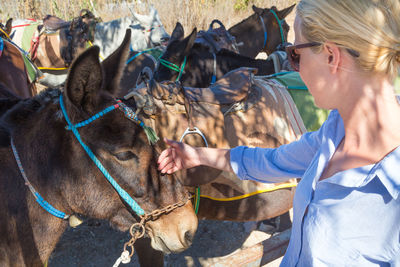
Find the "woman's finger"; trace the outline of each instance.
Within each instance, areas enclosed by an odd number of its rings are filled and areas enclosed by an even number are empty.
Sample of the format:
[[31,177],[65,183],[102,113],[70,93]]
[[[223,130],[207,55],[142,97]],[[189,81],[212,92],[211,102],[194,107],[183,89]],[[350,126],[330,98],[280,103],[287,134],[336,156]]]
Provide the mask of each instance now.
[[174,157],[173,159],[172,154],[170,151],[168,154],[166,154],[163,158],[159,159],[158,163],[159,167],[159,169],[163,169],[167,164],[174,161]]
[[157,162],[159,165],[165,158],[169,157],[171,152],[170,153],[171,148],[166,148],[168,149],[163,150],[159,156]]
[[169,162],[161,169],[161,173],[166,173],[170,174],[175,171],[176,171],[176,164],[175,166],[174,162]]

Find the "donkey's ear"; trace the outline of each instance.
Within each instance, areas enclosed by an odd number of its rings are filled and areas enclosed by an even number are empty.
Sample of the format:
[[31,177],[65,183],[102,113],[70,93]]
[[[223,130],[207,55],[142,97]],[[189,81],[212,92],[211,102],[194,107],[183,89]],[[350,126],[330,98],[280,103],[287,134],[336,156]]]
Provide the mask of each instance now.
[[9,19],[8,19],[6,23],[5,28],[7,34],[10,35],[12,30],[12,21],[13,19],[11,18]]
[[297,4],[293,4],[293,5],[277,12],[277,16],[281,19],[283,19],[288,15],[289,15],[296,5]]
[[177,22],[175,27],[171,35],[171,40],[170,42],[174,40],[182,40],[184,37],[184,29],[180,22]]
[[195,27],[192,32],[189,36],[185,38],[184,42],[186,43],[183,52],[185,56],[188,55],[194,44],[197,37],[197,28]]
[[68,74],[65,87],[66,95],[69,101],[79,109],[88,112],[93,112],[93,108],[97,105],[98,96],[99,92],[102,87],[102,76],[103,78],[102,69],[99,60],[99,46],[93,46],[84,52],[73,61]]
[[102,62],[104,73],[104,89],[108,91],[114,95],[119,91],[120,86],[119,86],[123,71],[126,65],[127,60],[129,53],[131,37],[131,30],[127,29],[124,39],[118,49],[116,50]]
[[262,16],[263,10],[263,9],[258,7],[254,5],[252,5],[252,8],[255,13],[260,16]]

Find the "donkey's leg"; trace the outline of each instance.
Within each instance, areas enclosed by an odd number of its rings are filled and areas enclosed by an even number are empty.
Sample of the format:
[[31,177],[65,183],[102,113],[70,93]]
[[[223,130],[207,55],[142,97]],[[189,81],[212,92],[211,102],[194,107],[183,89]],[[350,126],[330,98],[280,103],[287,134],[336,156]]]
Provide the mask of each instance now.
[[164,256],[163,252],[153,249],[150,244],[151,240],[150,238],[141,238],[135,241],[134,247],[138,257],[139,261],[141,267],[163,267],[164,263]]

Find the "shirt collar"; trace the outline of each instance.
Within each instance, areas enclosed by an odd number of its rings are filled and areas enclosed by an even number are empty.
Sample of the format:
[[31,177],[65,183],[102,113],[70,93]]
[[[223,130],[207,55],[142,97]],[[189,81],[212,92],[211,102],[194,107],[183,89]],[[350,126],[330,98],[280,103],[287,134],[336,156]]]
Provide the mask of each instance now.
[[[381,182],[392,197],[392,198],[397,199],[400,194],[400,146],[388,154],[380,161],[375,164],[368,165],[340,172],[325,180],[321,181],[336,184],[347,187],[360,187],[365,185],[370,182],[373,178],[377,177]],[[335,135],[334,146],[337,147],[344,134],[344,127],[342,119],[338,112],[338,122],[336,125],[338,131]]]
[[380,180],[394,199],[398,199],[400,192],[400,146],[393,151],[384,157],[381,161],[376,164],[376,171],[372,174],[375,174]]

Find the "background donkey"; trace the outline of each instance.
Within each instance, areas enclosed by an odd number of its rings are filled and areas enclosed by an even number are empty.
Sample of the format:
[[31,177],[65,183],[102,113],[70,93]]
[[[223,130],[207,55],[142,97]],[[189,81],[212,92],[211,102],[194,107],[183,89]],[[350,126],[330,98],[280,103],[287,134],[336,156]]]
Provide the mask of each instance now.
[[7,97],[11,95],[22,98],[27,98],[36,94],[36,87],[29,77],[27,67],[25,64],[24,54],[10,41],[9,36],[11,32],[12,19],[9,19],[4,27],[0,22],[0,30],[1,28],[0,37],[0,83],[2,83],[0,93],[0,97]]
[[117,48],[124,36],[126,29],[130,28],[132,31],[131,44],[131,48],[136,51],[141,51],[150,48],[162,45],[166,45],[170,37],[168,33],[165,31],[156,9],[150,6],[150,13],[147,15],[142,15],[132,12],[132,17],[126,17],[107,22],[99,23],[96,26],[94,44],[100,46],[100,55],[105,57],[112,53]]
[[[208,47],[195,43],[197,33],[197,29],[194,29],[191,34],[184,38],[184,30],[181,24],[178,22],[171,36],[171,39],[164,53],[160,59],[161,63],[154,73],[154,79],[161,82],[167,80],[173,81],[178,79],[184,86],[193,87],[208,87],[211,83],[213,79],[217,80],[230,71],[242,67],[250,67],[258,69],[258,75],[265,75],[274,73],[274,61],[249,58],[226,49],[222,49],[218,52],[214,54],[209,51]],[[171,68],[171,63],[177,67]]]
[[239,47],[239,53],[244,56],[254,58],[261,52],[267,53],[268,55],[275,51],[279,45],[282,45],[287,42],[287,37],[289,30],[289,26],[285,20],[286,16],[292,11],[296,4],[281,10],[278,10],[274,5],[270,8],[260,8],[253,5],[252,7],[255,14],[252,15],[228,29],[228,32],[235,37],[237,43],[243,43]]
[[[182,251],[190,245],[197,226],[197,220],[190,202],[186,202],[188,193],[174,176],[161,176],[157,169],[156,162],[157,156],[156,147],[151,146],[144,131],[139,124],[129,119],[116,106],[123,107],[125,112],[130,111],[126,107],[134,107],[134,102],[125,102],[125,106],[115,100],[119,89],[118,85],[129,50],[130,34],[127,34],[121,47],[100,64],[98,57],[99,47],[93,47],[85,52],[72,63],[64,91],[50,89],[33,98],[20,101],[2,116],[0,126],[0,164],[2,171],[0,175],[0,266],[42,266],[47,260],[68,222],[46,212],[35,200],[21,174],[22,167],[32,187],[61,213],[72,214],[76,213],[99,219],[106,219],[119,229],[125,231],[140,218],[138,210],[128,202],[125,194],[118,194],[114,183],[109,182],[92,161],[72,132],[66,129],[68,116],[74,124],[87,119],[108,107],[112,107],[116,109],[105,114],[79,130],[84,143],[89,147],[119,185],[140,205],[145,214],[181,201],[183,206],[178,207],[147,222],[145,226],[153,248],[167,253]],[[12,142],[15,146],[16,151],[12,152]],[[17,158],[22,166],[17,165]]]

